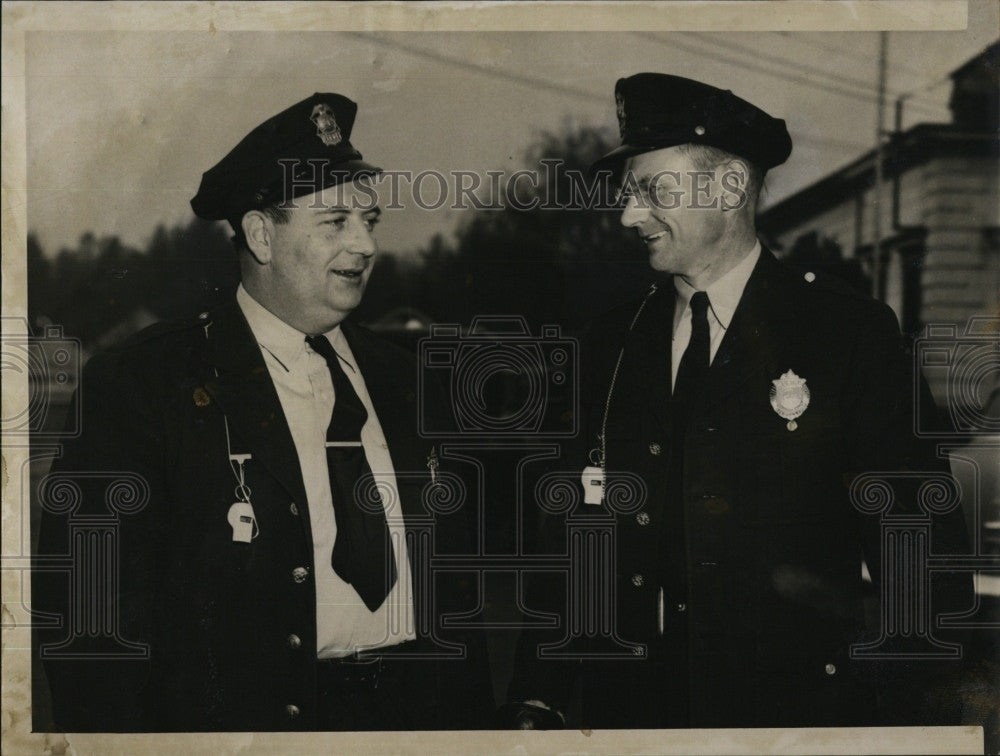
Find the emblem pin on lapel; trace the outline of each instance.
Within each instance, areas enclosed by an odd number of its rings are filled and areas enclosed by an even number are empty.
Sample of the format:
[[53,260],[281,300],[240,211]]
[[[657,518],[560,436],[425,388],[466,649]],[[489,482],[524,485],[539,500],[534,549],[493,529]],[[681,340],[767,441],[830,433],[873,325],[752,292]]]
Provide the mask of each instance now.
[[778,379],[772,380],[772,386],[770,390],[770,402],[773,409],[779,416],[788,421],[787,426],[789,431],[794,431],[798,427],[796,420],[808,407],[810,400],[810,392],[806,384],[806,380],[799,377],[790,369]]

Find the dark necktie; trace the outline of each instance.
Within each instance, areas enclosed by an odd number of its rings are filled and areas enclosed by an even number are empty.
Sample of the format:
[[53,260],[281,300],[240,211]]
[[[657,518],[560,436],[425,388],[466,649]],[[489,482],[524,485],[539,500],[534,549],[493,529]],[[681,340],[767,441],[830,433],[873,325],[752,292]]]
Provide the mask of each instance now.
[[308,345],[326,360],[331,375],[334,391],[334,406],[327,434],[327,457],[337,530],[332,556],[332,568],[343,580],[353,586],[371,612],[380,607],[397,580],[394,552],[390,539],[383,506],[361,443],[361,430],[368,417],[367,412],[345,373],[333,348],[325,336],[306,336]]
[[708,375],[710,362],[710,338],[708,318],[709,301],[707,293],[703,291],[697,291],[692,296],[690,302],[692,317],[690,339],[680,362],[672,396],[674,427],[677,428],[677,420],[681,419],[681,430],[690,416],[691,405],[697,401],[703,389]]

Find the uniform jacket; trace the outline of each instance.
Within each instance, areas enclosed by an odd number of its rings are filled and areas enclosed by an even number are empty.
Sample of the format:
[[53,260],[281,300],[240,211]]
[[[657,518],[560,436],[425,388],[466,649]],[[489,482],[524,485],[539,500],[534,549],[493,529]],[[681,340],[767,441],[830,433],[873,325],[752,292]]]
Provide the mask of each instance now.
[[[117,599],[117,643],[85,625],[68,648],[74,657],[62,658],[48,648],[45,665],[52,692],[56,728],[67,731],[252,730],[310,729],[315,727],[316,602],[309,512],[298,457],[265,363],[236,302],[186,322],[153,326],[120,349],[93,357],[84,370],[80,392],[83,433],[67,442],[39,494],[44,508],[38,553],[42,559],[68,554],[78,546],[67,534],[89,516],[112,524],[108,547],[118,558],[117,586],[105,579],[96,584]],[[429,522],[421,493],[429,479],[427,460],[432,445],[417,434],[417,372],[415,358],[348,320],[341,325],[365,380],[390,449],[408,532]],[[421,662],[399,698],[427,728],[476,727],[479,709],[490,701],[480,638],[441,630],[441,614],[476,605],[470,589],[457,578],[437,583],[438,594],[427,601],[416,591],[419,647],[424,653],[440,650],[432,636],[470,645],[470,659]],[[37,635],[41,643],[58,644],[70,636],[68,597],[82,594],[88,606],[100,592],[92,588],[73,594],[66,571],[38,571],[34,577],[35,608],[61,618]],[[227,452],[227,423],[232,452],[252,454],[244,469],[260,534],[252,543],[235,543],[227,514],[235,499],[236,480]],[[438,553],[465,548],[465,506],[453,515],[436,517],[432,536]],[[76,506],[57,507],[59,480],[68,480],[81,491]],[[442,412],[440,397],[425,391],[425,412]],[[415,581],[422,574],[411,541],[409,551]],[[125,483],[109,495],[108,481],[118,478]],[[120,655],[125,648],[129,658],[105,658],[109,650]]]
[[[693,408],[682,450],[683,470],[679,501],[671,491],[668,472],[671,449],[671,342],[675,289],[668,279],[649,297],[630,331],[643,298],[627,303],[594,322],[582,348],[584,435],[563,463],[566,470],[581,469],[599,434],[613,372],[622,353],[605,427],[607,486],[629,474],[642,483],[641,505],[613,509],[583,505],[575,512],[614,518],[616,557],[609,593],[616,627],[615,637],[585,639],[580,648],[626,651],[626,658],[563,664],[538,662],[536,648],[542,633],[523,634],[511,700],[540,699],[572,711],[574,689],[584,726],[651,727],[829,726],[875,724],[897,717],[878,683],[893,675],[914,674],[915,665],[850,659],[850,644],[878,639],[877,588],[862,581],[863,557],[878,583],[881,551],[879,516],[864,516],[851,502],[848,486],[859,473],[913,471],[947,477],[947,462],[912,436],[914,383],[894,315],[889,308],[835,282],[793,272],[764,249],[711,366],[704,400]],[[792,431],[770,405],[771,382],[790,370],[806,381],[811,400]],[[933,550],[940,553],[963,553],[966,538],[958,506],[933,522]],[[935,611],[971,608],[971,582],[954,576],[938,578]],[[556,609],[566,589],[536,581],[532,608]],[[907,479],[890,479],[898,492],[893,514],[920,514]],[[565,521],[549,517],[543,542],[553,551],[565,550]],[[641,680],[669,679],[675,700],[660,699]],[[676,705],[679,716],[664,715],[664,709]],[[930,402],[925,387],[916,400]]]

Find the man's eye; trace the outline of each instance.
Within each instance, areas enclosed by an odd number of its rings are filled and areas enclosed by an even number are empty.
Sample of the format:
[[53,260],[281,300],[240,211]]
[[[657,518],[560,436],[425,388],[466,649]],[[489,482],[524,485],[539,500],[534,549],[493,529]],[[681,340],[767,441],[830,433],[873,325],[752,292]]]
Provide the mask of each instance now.
[[369,230],[373,230],[376,225],[380,222],[380,216],[373,216],[364,219],[365,226]]
[[340,216],[324,221],[324,225],[333,225],[338,228],[342,228],[346,221],[346,217]]

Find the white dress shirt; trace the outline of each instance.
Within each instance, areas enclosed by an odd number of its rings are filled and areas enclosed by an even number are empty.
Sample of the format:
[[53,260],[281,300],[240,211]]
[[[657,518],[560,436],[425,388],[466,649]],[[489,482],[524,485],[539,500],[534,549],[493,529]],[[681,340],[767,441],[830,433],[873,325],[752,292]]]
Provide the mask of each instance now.
[[[728,328],[749,279],[761,253],[761,246],[758,240],[747,256],[732,269],[705,290],[710,304],[708,315],[710,338],[710,364],[714,358]],[[676,274],[673,278],[677,295],[675,303],[672,344],[672,390],[675,384],[680,362],[691,336],[692,324],[691,298],[696,290]]]
[[341,361],[345,372],[369,415],[361,431],[362,446],[375,479],[389,490],[382,498],[394,548],[398,580],[378,611],[370,612],[352,586],[340,579],[331,566],[332,551],[337,531],[325,444],[335,399],[331,376],[325,359],[307,346],[304,334],[279,319],[260,304],[240,284],[236,298],[258,343],[275,387],[296,448],[308,502],[313,541],[317,616],[317,654],[320,659],[346,656],[358,650],[391,646],[415,638],[411,577],[394,470],[386,440],[356,361],[339,326],[325,334]]

